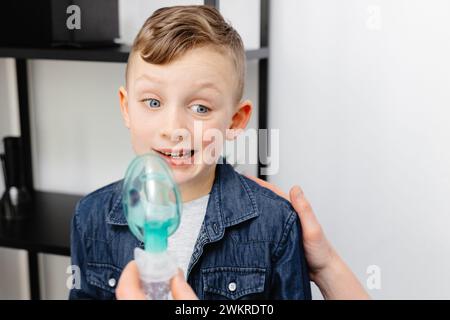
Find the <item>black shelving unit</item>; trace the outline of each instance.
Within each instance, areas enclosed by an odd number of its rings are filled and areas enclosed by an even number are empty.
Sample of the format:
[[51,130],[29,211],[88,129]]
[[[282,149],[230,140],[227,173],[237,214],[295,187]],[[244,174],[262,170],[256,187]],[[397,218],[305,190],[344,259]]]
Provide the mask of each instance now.
[[[83,196],[33,190],[33,205],[28,219],[20,222],[12,222],[0,221],[0,246],[27,250],[31,299],[36,300],[40,299],[40,292],[38,258],[38,253],[46,253],[70,256],[70,222],[76,203]],[[131,47],[124,45],[120,45],[113,48],[87,48],[83,49],[69,48],[0,47],[0,58],[14,58],[16,63],[16,74],[18,93],[21,137],[23,142],[27,184],[33,186],[31,134],[29,112],[29,102],[27,60],[34,59],[110,62],[126,63]],[[260,129],[267,129],[268,85],[269,41],[269,0],[260,0],[260,48],[246,51],[247,60],[258,60],[258,125]],[[204,0],[205,4],[219,8],[220,0]],[[260,169],[263,165],[258,162],[258,176],[263,179],[266,177],[260,175]]]

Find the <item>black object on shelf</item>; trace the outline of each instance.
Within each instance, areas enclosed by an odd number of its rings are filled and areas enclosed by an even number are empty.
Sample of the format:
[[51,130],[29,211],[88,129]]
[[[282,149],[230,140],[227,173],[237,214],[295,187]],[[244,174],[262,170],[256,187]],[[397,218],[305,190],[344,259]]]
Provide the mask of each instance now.
[[11,220],[20,220],[25,218],[28,216],[32,201],[31,194],[32,186],[27,185],[25,174],[25,164],[23,155],[22,140],[18,137],[5,137],[3,140],[5,153],[1,155],[2,168],[3,170],[5,185],[5,191],[0,201],[0,211],[2,219]]
[[42,0],[36,1],[20,0],[4,1],[0,13],[0,44],[12,46],[49,46],[65,45],[79,47],[106,46],[114,45],[114,40],[119,37],[118,0]]

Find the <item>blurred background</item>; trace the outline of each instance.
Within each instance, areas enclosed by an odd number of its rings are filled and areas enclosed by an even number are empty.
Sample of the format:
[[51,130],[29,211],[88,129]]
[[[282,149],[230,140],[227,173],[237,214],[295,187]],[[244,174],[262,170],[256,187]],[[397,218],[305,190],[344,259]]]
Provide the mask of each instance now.
[[[450,281],[450,232],[450,60],[450,2],[446,0],[270,0],[269,23],[269,65],[267,119],[268,128],[280,130],[278,172],[266,178],[286,191],[296,183],[302,186],[329,238],[374,299],[450,299],[447,286]],[[133,155],[127,130],[123,125],[119,109],[118,88],[124,84],[125,63],[29,59],[27,63],[34,187],[38,190],[82,195],[121,178]],[[0,299],[29,299],[30,295],[26,250],[0,247]],[[13,58],[0,58],[0,138],[20,134],[15,62]],[[260,48],[260,0],[221,0],[220,10],[242,36],[247,49]],[[179,1],[119,0],[119,42],[130,44],[144,21],[156,8],[180,4],[202,4],[202,1]],[[61,255],[38,254],[41,299],[66,299],[69,257]],[[245,95],[258,106],[258,61],[248,61],[248,71]],[[241,166],[240,171],[257,174],[254,166]],[[258,128],[258,109],[249,127]],[[323,298],[314,288],[314,299]],[[4,191],[4,181],[0,178],[0,192]],[[379,281],[373,285],[374,269]]]

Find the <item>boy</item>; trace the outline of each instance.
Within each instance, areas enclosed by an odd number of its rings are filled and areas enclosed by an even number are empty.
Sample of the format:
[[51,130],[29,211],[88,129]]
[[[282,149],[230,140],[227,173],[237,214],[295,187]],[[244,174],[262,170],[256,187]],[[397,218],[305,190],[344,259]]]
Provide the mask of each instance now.
[[[174,252],[188,281],[200,299],[310,299],[311,295],[308,274],[301,244],[301,231],[298,217],[289,202],[237,173],[229,164],[217,164],[218,155],[223,142],[220,138],[235,139],[234,130],[244,129],[251,115],[252,105],[250,101],[242,101],[245,75],[245,53],[240,36],[223,18],[216,9],[206,6],[177,6],[157,10],[144,24],[134,41],[127,65],[126,87],[119,90],[121,110],[125,125],[129,128],[133,149],[137,155],[154,151],[169,162],[183,199],[183,212],[180,227],[169,240],[169,250]],[[70,298],[114,299],[117,282],[123,269],[132,258],[134,248],[143,244],[130,233],[121,205],[122,180],[90,193],[78,203],[72,223],[72,264],[80,267],[80,287],[71,290]],[[211,158],[205,150],[216,150]]]

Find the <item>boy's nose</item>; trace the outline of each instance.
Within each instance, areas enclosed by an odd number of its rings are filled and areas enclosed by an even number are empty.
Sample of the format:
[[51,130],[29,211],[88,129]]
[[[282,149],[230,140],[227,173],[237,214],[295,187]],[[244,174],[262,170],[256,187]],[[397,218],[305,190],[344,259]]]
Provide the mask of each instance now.
[[167,108],[166,111],[167,111],[164,118],[164,123],[161,124],[161,136],[167,139],[174,141],[180,141],[185,139],[188,134],[188,130],[186,129],[182,114],[182,111],[175,107]]

